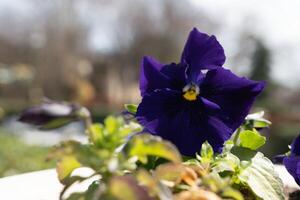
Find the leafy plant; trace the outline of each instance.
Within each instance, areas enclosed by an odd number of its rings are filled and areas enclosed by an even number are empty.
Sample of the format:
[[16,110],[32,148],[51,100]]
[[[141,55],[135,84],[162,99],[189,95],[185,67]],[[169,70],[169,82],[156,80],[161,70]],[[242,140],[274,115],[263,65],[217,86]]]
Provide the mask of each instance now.
[[[244,123],[225,144],[221,153],[216,153],[208,142],[203,143],[200,152],[193,157],[182,156],[175,145],[154,135],[142,133],[143,127],[137,123],[135,119],[127,120],[120,116],[108,116],[103,123],[93,123],[85,118],[86,132],[90,142],[86,145],[76,141],[65,141],[53,147],[47,158],[58,162],[56,168],[60,182],[64,185],[60,198],[66,200],[115,199],[121,200],[130,199],[142,200],[147,199],[176,199],[180,200],[191,199],[206,199],[213,200],[228,199],[241,200],[245,199],[250,200],[262,199],[269,200],[283,200],[283,184],[274,170],[273,163],[256,150],[265,143],[265,137],[261,136],[254,124],[259,124],[259,128],[267,127],[270,123],[260,124],[257,119],[246,119]],[[89,179],[95,180],[85,192],[72,194],[68,196],[64,194],[74,184],[85,181]],[[74,171],[82,167],[88,167],[94,172],[88,177],[77,176]],[[129,113],[134,114],[136,106],[126,106]]]

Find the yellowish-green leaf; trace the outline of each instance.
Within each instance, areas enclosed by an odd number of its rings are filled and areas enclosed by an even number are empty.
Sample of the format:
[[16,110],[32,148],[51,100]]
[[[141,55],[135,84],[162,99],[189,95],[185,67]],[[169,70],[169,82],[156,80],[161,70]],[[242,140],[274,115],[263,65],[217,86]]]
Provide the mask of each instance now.
[[127,111],[132,114],[136,114],[138,106],[139,105],[133,104],[125,104],[124,106]]
[[64,156],[57,164],[56,170],[57,170],[59,180],[63,183],[65,183],[65,181],[71,174],[75,169],[80,167],[81,166],[79,162],[74,158],[76,157],[70,156]]
[[61,118],[54,119],[51,121],[41,126],[41,129],[46,130],[50,129],[54,129],[59,128],[68,124],[73,121],[75,121],[75,119],[66,117],[65,118],[61,117]]
[[96,144],[100,142],[103,138],[103,132],[104,128],[102,124],[98,123],[94,124],[90,127],[90,129],[89,130],[91,134],[91,138],[90,138],[94,144]]
[[159,137],[150,135],[151,134],[141,134],[133,137],[128,144],[128,150],[129,156],[137,156],[140,161],[145,164],[147,163],[147,157],[150,156],[155,156],[163,158],[174,162],[177,163],[181,162],[181,156],[179,152],[175,146],[169,142],[163,140]]
[[115,199],[120,200],[150,200],[152,199],[149,195],[145,188],[141,187],[143,186],[138,185],[137,181],[132,177],[128,176],[125,176],[121,177],[116,177],[112,178],[109,185],[109,189],[111,194]]
[[221,196],[226,199],[239,200],[244,200],[244,199],[241,193],[238,191],[229,187],[229,188],[224,189],[224,190],[221,195]]
[[119,119],[112,116],[107,116],[109,117],[106,117],[104,121],[105,127],[109,134],[111,134],[115,133],[118,129],[120,125],[120,121]]
[[202,156],[197,155],[197,159],[201,161],[203,163],[210,163],[213,159],[214,152],[212,147],[207,141],[202,144],[200,155]]
[[228,153],[223,156],[218,158],[217,159],[213,164],[212,166],[213,170],[219,173],[225,171],[235,172],[235,171],[238,167],[240,165],[240,161],[238,157],[231,153]]
[[262,128],[269,127],[271,124],[271,122],[267,120],[256,120],[253,122],[253,126],[256,128]]
[[239,146],[240,146],[251,149],[251,150],[255,150],[264,145],[266,141],[266,138],[255,131],[245,130],[246,131],[242,131],[239,136]]

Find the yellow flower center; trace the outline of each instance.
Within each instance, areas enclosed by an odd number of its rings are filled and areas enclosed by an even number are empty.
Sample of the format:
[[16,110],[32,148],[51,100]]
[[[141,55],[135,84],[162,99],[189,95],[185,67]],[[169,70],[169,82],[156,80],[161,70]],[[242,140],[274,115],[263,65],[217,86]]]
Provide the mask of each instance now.
[[199,95],[200,91],[199,87],[196,85],[192,83],[187,85],[183,88],[183,96],[186,100],[191,101],[192,101],[196,100],[198,95]]

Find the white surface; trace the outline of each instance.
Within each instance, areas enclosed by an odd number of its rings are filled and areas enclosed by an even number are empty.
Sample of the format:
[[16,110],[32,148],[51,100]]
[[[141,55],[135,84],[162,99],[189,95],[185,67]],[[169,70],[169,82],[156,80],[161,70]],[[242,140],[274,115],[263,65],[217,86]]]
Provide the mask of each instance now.
[[[0,199],[7,200],[58,200],[61,189],[62,190],[63,186],[59,183],[55,169],[49,169],[51,170],[46,170],[29,173],[22,174],[4,178],[0,179]],[[85,182],[81,184],[77,184],[69,190],[66,194],[67,195],[74,191],[78,192],[86,190],[88,186],[94,179]],[[75,171],[76,175],[87,176],[91,175],[92,171],[86,168],[81,168]]]
[[[60,191],[62,190],[62,186],[59,182],[57,178],[56,171],[53,169],[49,170],[46,170],[35,172],[18,175],[0,179],[0,193],[1,199],[6,200],[58,200]],[[276,166],[275,169],[280,174],[280,178],[283,180],[284,184],[292,187],[299,188],[299,187],[295,182],[293,178],[286,170],[283,166]],[[90,180],[82,184],[78,184],[71,188],[68,193],[76,191],[78,192],[86,190],[89,184],[93,180]],[[92,172],[86,168],[81,168],[75,172],[77,175],[86,176],[90,175]]]
[[63,186],[59,182],[56,173],[56,171],[51,169],[52,170],[46,170],[30,173],[23,174],[0,179],[0,193],[1,199],[14,200],[59,200],[59,194]]

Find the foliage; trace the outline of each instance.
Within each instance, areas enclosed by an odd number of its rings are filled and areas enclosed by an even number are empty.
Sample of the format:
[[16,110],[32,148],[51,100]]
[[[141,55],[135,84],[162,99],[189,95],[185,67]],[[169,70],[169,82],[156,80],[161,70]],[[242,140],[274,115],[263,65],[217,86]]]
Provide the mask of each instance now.
[[[257,123],[259,128],[266,127],[269,123],[261,124],[262,118],[248,118],[231,139],[226,142],[220,154],[214,153],[212,146],[207,142],[202,144],[201,152],[193,158],[183,157],[173,144],[158,137],[145,133],[141,134],[142,128],[135,120],[126,120],[121,117],[108,116],[102,124],[98,123],[87,126],[87,131],[90,141],[87,145],[74,141],[65,141],[53,148],[47,159],[57,159],[57,171],[60,182],[65,186],[61,194],[61,199],[70,200],[111,199],[123,200],[128,199],[145,200],[160,199],[164,200],[173,199],[179,200],[196,199],[219,200],[223,199],[244,200],[251,200],[262,199],[269,200],[274,199],[279,200],[283,199],[283,186],[270,161],[256,150],[265,143],[265,138],[259,134],[256,128]],[[69,196],[64,195],[69,187],[76,183],[96,177],[96,181],[92,183],[86,192],[80,193],[74,193]],[[88,177],[74,175],[74,170],[81,167],[90,167],[94,173]],[[134,113],[134,106],[126,106],[130,112]]]
[[14,135],[8,134],[5,130],[1,130],[0,135],[0,139],[1,143],[0,148],[0,177],[21,173],[32,171],[40,170],[54,167],[56,163],[52,162],[45,162],[45,158],[47,155],[49,148],[47,147],[35,146],[26,144]]

